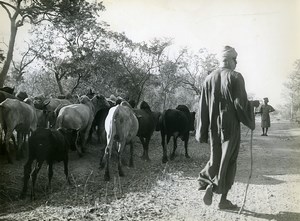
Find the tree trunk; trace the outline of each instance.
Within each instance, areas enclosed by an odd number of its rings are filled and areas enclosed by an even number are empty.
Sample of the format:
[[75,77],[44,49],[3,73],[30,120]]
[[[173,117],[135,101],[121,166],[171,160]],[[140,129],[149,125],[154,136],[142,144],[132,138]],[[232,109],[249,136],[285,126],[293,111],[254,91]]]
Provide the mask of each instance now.
[[10,35],[10,39],[9,43],[8,50],[5,62],[4,63],[2,71],[1,69],[0,78],[0,87],[3,87],[5,80],[7,76],[8,71],[13,57],[13,53],[14,49],[15,41],[17,33],[17,30],[18,28],[16,24],[16,19],[12,18],[11,21]]
[[74,94],[74,93],[78,86],[82,77],[82,75],[78,74],[78,79],[77,77],[76,83],[73,87],[70,93],[73,94]]
[[59,74],[57,73],[55,73],[55,77],[59,90],[60,94],[63,95],[64,95],[64,91],[62,86],[61,81],[59,77]]
[[163,92],[163,106],[162,111],[166,109],[166,105],[167,93],[165,92]]

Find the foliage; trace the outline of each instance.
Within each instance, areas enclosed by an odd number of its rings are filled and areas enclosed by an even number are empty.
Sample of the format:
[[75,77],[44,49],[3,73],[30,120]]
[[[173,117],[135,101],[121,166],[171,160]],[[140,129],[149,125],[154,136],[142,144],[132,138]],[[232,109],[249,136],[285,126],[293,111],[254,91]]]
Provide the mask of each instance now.
[[45,20],[53,23],[58,27],[61,25],[68,26],[72,25],[81,24],[81,19],[83,19],[91,24],[95,23],[97,18],[98,12],[104,10],[104,6],[100,3],[90,3],[84,0],[53,0],[14,0],[9,3],[4,1],[0,1],[0,5],[6,12],[11,22],[10,37],[7,54],[3,67],[0,74],[0,86],[3,86],[5,80],[12,60],[16,37],[18,28],[22,26],[26,21],[32,24],[38,24]]
[[13,82],[12,83],[13,85],[18,84],[25,81],[23,76],[26,72],[31,63],[36,59],[37,55],[31,48],[29,44],[28,43],[28,47],[26,51],[22,53],[21,52],[21,57],[20,61],[15,62],[15,61],[12,62],[14,67],[11,73],[10,78],[9,80]]
[[202,48],[196,53],[190,52],[186,49],[182,50],[182,55],[180,58],[180,63],[179,70],[181,74],[183,87],[187,88],[186,89],[194,91],[195,95],[201,95],[202,83],[207,75],[211,73],[214,69],[216,69],[219,64],[214,54],[209,53],[206,48]]
[[117,49],[119,55],[118,60],[123,70],[117,77],[115,86],[120,89],[120,90],[125,97],[135,100],[137,104],[144,95],[145,88],[148,86],[150,81],[158,71],[158,69],[163,62],[163,54],[167,47],[171,44],[169,40],[161,40],[155,39],[147,45],[145,42],[139,43],[134,43],[130,41],[127,41]]
[[167,108],[174,108],[179,104],[187,104],[193,111],[200,95],[202,82],[206,75],[218,65],[214,54],[210,54],[206,49],[201,49],[195,53],[186,49],[180,51],[171,58],[168,51],[172,44],[171,39],[154,39],[149,42],[134,42],[124,34],[111,31],[107,23],[99,21],[98,11],[104,10],[103,4],[97,5],[89,4],[82,0],[71,3],[72,7],[66,7],[64,1],[54,2],[43,2],[50,10],[41,17],[35,9],[29,13],[36,19],[40,17],[40,22],[35,25],[31,31],[32,38],[27,50],[23,55],[21,61],[14,61],[14,70],[11,75],[17,84],[19,88],[28,88],[30,95],[38,95],[42,93],[46,96],[56,96],[60,94],[85,94],[89,88],[106,96],[114,95],[133,100],[137,103],[145,99],[156,110],[161,111]]
[[[44,64],[44,71],[54,75],[58,88],[58,93],[62,94],[69,93],[74,93],[81,81],[87,81],[93,72],[98,69],[98,65],[96,61],[95,55],[99,54],[99,48],[105,48],[106,44],[103,40],[102,35],[105,35],[105,28],[106,24],[97,24],[94,17],[89,18],[80,22],[78,21],[79,17],[74,19],[69,18],[60,23],[55,20],[51,23],[47,22],[41,24],[32,31],[33,38],[32,45],[32,49],[37,55],[38,60]],[[67,84],[69,89],[68,92],[64,87],[64,80]]]
[[287,106],[287,110],[288,108],[290,113],[290,117],[292,120],[295,116],[295,114],[300,108],[300,59],[299,59],[295,61],[294,65],[294,69],[290,75],[288,76],[288,80],[284,84],[286,90],[285,95],[286,100],[288,105]]

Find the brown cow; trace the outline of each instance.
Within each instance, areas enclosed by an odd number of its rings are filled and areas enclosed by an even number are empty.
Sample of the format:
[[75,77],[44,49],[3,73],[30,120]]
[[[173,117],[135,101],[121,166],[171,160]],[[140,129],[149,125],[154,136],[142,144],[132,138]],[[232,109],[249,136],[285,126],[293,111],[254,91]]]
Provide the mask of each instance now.
[[[60,109],[57,119],[56,124],[56,128],[60,128],[71,129],[78,131],[77,136],[75,143],[78,154],[82,157],[82,152],[84,152],[85,145],[96,113],[100,110],[109,107],[109,105],[104,96],[94,96],[91,100],[84,94],[80,99],[80,104],[74,104],[66,106]],[[78,143],[80,137],[81,139],[81,149],[79,148]]]

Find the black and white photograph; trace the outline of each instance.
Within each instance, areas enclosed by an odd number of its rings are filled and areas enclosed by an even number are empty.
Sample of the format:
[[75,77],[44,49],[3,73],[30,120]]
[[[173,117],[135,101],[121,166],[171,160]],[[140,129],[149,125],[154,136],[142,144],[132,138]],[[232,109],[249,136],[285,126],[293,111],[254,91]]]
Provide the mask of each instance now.
[[36,220],[59,221],[83,220],[216,221],[300,221],[300,0],[105,0],[0,0],[0,221],[32,221]]

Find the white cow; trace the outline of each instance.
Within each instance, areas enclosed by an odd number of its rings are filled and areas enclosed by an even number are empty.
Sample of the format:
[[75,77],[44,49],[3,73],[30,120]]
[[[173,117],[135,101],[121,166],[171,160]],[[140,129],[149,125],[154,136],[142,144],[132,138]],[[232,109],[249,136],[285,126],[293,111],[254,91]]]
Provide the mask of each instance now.
[[[109,167],[109,161],[112,152],[112,148],[115,146],[117,147],[119,176],[124,176],[122,169],[121,156],[126,144],[130,144],[130,159],[129,166],[133,166],[133,142],[136,137],[138,130],[139,125],[138,120],[133,111],[130,105],[126,101],[122,101],[120,105],[115,106],[110,109],[105,121],[105,129],[107,136],[107,145],[105,149],[105,156],[106,162],[104,179],[107,181],[110,180]],[[102,162],[102,158],[100,159],[100,166]],[[114,145],[115,141],[117,145]]]

